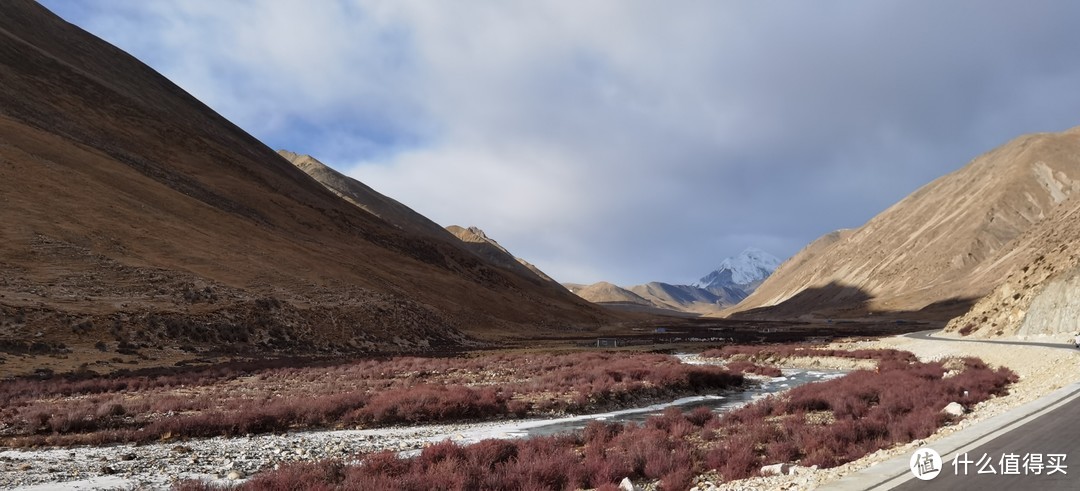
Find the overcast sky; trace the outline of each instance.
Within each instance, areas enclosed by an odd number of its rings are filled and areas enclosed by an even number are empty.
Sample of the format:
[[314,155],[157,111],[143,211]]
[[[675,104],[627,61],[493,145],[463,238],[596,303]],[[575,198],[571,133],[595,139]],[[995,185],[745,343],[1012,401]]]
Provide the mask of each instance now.
[[41,2],[68,20],[138,57],[270,146],[310,154],[442,224],[474,225],[560,281],[591,283],[602,279],[626,285],[649,281],[690,282],[710,271],[724,258],[753,245],[786,259],[816,237],[833,230],[858,226],[919,187],[1022,133],[1062,130],[1080,124],[1080,2],[1060,1],[659,1],[215,0],[78,2],[46,0]]

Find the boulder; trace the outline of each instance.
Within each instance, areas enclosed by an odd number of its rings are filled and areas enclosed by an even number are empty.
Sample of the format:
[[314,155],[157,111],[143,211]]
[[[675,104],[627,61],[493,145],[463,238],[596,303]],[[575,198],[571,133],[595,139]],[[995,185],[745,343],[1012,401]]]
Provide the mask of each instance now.
[[760,469],[760,474],[764,476],[777,475],[784,475],[788,474],[792,467],[791,464],[785,463],[779,463],[763,466]]
[[958,417],[962,416],[965,412],[964,407],[960,404],[956,402],[950,402],[943,410],[944,413],[952,417]]
[[619,491],[639,491],[637,489],[629,478],[630,477],[625,477],[620,483],[618,487]]

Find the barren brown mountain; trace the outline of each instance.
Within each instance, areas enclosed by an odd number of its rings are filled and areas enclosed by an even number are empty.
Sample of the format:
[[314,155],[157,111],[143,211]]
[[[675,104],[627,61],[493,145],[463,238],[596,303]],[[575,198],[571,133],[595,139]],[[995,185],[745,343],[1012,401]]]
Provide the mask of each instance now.
[[736,307],[737,315],[794,316],[814,312],[820,315],[861,315],[871,311],[913,311],[938,308],[936,315],[944,320],[964,312],[971,301],[985,295],[1031,257],[1023,251],[1041,249],[1032,238],[1026,246],[1018,240],[1043,227],[1054,229],[1058,220],[1048,221],[1048,217],[1059,216],[1066,201],[1080,188],[1080,127],[1060,133],[1025,135],[977,158],[961,169],[928,184],[857,229],[824,236],[781,266],[757,291]]
[[945,330],[975,337],[1019,336],[1024,338],[1071,342],[1080,329],[1080,250],[1076,247],[1080,236],[1080,194],[1074,193],[1056,209],[1054,214],[1026,232],[1014,242],[1014,246],[976,273],[978,277],[985,276],[996,277],[1007,264],[1007,276],[994,290],[977,302],[969,312],[952,320]]
[[688,285],[676,285],[660,282],[651,282],[630,287],[628,290],[661,308],[691,313],[706,314],[719,312],[724,306],[731,305],[738,302],[738,300],[719,295],[703,289]]
[[376,351],[437,349],[467,345],[479,339],[526,335],[539,331],[594,328],[610,316],[561,289],[545,288],[489,265],[448,242],[396,227],[336,196],[261,143],[134,58],[57,17],[31,0],[0,2],[0,351],[0,371],[11,372],[25,353],[42,353],[44,363],[70,357],[107,370],[110,364],[164,364],[212,348],[219,350],[277,350],[287,354],[353,350]]
[[454,242],[454,237],[438,224],[403,204],[382,194],[361,182],[332,169],[310,155],[297,154],[286,150],[278,150],[278,154],[309,175],[337,195],[392,225],[409,232]]
[[571,290],[579,296],[593,303],[626,303],[658,308],[662,308],[631,291],[627,290],[608,282],[599,282],[585,286],[576,286]]
[[380,193],[361,182],[334,170],[311,156],[298,154],[280,149],[279,154],[334,193],[366,211],[403,230],[448,242],[474,254],[493,265],[510,271],[534,283],[543,282],[552,287],[563,289],[560,285],[530,263],[515,257],[496,242],[486,236],[483,231],[475,227],[465,228],[454,226],[443,228],[431,220],[399,202]]
[[445,230],[463,243],[465,248],[492,264],[509,270],[531,280],[539,280],[549,286],[562,290],[566,289],[531,263],[515,256],[497,242],[489,237],[480,229],[476,227],[470,227],[466,228],[455,225],[449,225]]

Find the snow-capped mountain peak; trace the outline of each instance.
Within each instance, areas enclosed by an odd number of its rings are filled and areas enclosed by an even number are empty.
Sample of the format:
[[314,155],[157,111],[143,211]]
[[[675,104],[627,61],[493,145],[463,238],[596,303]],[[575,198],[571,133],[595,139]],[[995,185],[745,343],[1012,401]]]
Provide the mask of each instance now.
[[741,287],[751,286],[750,290],[767,277],[781,264],[781,260],[763,250],[751,247],[743,251],[737,256],[724,259],[718,267],[712,272],[700,279],[694,286],[707,289],[736,286]]

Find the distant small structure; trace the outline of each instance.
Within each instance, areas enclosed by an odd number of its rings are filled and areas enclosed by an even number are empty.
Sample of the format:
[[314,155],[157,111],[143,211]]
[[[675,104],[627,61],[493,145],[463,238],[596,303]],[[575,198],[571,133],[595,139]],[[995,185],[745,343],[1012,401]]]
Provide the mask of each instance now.
[[596,346],[599,348],[613,348],[619,346],[619,340],[616,338],[597,338]]

